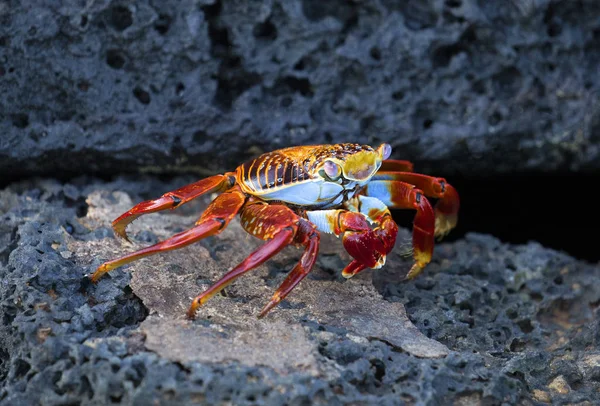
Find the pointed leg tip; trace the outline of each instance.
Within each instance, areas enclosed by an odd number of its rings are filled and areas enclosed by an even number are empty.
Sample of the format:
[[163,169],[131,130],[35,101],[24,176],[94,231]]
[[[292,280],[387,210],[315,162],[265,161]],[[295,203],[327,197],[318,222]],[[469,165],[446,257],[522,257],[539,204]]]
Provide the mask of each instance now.
[[196,313],[201,304],[197,299],[194,299],[194,300],[190,306],[186,314],[186,318],[189,320],[195,320],[196,318]]
[[191,320],[191,321],[195,320],[196,316],[196,310],[195,308],[191,308],[187,311],[186,315],[186,319]]
[[265,317],[274,307],[278,305],[281,300],[282,299],[277,298],[273,298],[265,305],[257,317],[259,319],[261,319]]
[[113,231],[117,237],[121,238],[129,243],[131,243],[131,242],[126,232],[126,226],[117,223],[113,223],[112,225]]
[[106,264],[101,264],[96,270],[90,277],[91,282],[95,284],[96,284],[103,275],[111,269],[107,269]]
[[407,280],[412,280],[418,276],[423,270],[424,269],[426,264],[415,263],[411,268],[410,270],[404,279]]

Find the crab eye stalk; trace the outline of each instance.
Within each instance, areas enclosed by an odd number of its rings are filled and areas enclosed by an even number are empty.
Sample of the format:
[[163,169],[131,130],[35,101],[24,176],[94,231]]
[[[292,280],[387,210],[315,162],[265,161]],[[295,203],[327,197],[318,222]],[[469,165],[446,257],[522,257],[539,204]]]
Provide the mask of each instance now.
[[391,155],[392,149],[390,145],[386,143],[383,143],[379,148],[379,150],[383,160],[384,160],[388,159]]
[[341,167],[337,164],[331,161],[326,161],[324,164],[323,169],[326,175],[331,179],[337,179],[341,174]]

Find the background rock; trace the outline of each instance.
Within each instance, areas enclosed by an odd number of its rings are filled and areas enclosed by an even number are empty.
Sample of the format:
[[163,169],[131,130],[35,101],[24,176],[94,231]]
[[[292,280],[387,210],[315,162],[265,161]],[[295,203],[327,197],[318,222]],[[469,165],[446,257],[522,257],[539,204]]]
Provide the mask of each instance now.
[[85,173],[110,174],[137,171],[208,173],[232,168],[259,152],[296,144],[350,141],[376,144],[385,140],[394,146],[394,157],[415,160],[422,171],[450,176],[462,173],[469,177],[521,171],[598,171],[599,163],[600,112],[598,103],[600,52],[600,5],[596,0],[570,1],[530,0],[523,1],[427,0],[358,2],[337,0],[326,5],[313,0],[259,2],[209,0],[68,2],[62,5],[47,1],[0,2],[0,170],[4,182],[24,175]]
[[[438,244],[431,265],[413,282],[398,282],[411,263],[403,254],[406,231],[383,269],[346,281],[338,274],[347,258],[337,253],[340,247],[333,244],[325,245],[314,272],[289,297],[260,323],[252,323],[258,310],[301,254],[292,248],[230,286],[227,297],[214,297],[200,310],[198,321],[186,322],[177,315],[187,307],[190,292],[199,292],[243,256],[237,223],[217,237],[113,271],[95,285],[85,276],[104,260],[154,242],[191,225],[207,201],[193,202],[171,213],[146,215],[130,227],[133,247],[114,239],[107,220],[128,204],[148,197],[169,186],[150,178],[122,178],[109,183],[83,177],[66,184],[50,181],[19,182],[0,192],[1,235],[0,244],[0,358],[0,405],[29,404],[41,400],[46,404],[149,404],[158,399],[163,404],[219,403],[250,404],[358,404],[479,404],[598,403],[599,332],[598,315],[600,269],[533,243],[517,246],[503,244],[493,237],[470,233],[459,242]],[[304,365],[286,363],[284,372],[241,357],[217,363],[168,355],[150,337],[170,338],[170,349],[197,337],[183,334],[187,329],[224,334],[224,340],[241,332],[247,340],[255,330],[286,324],[288,339],[303,343]],[[448,348],[448,354],[440,358],[419,358],[380,336],[345,323],[379,301],[382,307],[404,309],[418,330],[415,336],[426,336]],[[340,305],[316,307],[314,302],[328,293],[346,296],[347,314],[340,318]],[[256,241],[249,238],[242,247],[248,251]],[[183,184],[191,179],[181,178],[174,181]],[[163,333],[171,325],[172,334]]]

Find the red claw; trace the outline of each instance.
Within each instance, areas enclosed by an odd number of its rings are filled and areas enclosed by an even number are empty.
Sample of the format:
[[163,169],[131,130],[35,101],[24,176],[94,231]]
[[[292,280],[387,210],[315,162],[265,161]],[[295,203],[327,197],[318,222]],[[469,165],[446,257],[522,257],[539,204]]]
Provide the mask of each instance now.
[[[366,268],[379,269],[385,264],[386,256],[393,248],[395,244],[398,228],[396,224],[389,216],[385,216],[381,221],[378,219],[379,226],[374,229],[369,227],[364,217],[360,216],[364,222],[360,230],[346,231],[342,239],[345,249],[355,260],[345,268],[342,274],[346,277],[351,277]],[[354,213],[355,220],[358,216]]]

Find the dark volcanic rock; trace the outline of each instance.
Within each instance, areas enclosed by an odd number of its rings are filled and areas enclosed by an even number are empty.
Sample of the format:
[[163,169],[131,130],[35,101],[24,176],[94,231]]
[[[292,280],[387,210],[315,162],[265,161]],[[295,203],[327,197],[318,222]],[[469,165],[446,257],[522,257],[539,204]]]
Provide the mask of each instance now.
[[[236,223],[217,236],[183,249],[146,259],[110,273],[94,286],[86,276],[102,261],[154,242],[191,225],[207,201],[194,202],[170,214],[147,215],[131,226],[132,246],[115,241],[108,222],[131,204],[190,180],[181,178],[168,185],[149,178],[133,180],[122,178],[108,184],[81,177],[68,185],[44,180],[16,184],[0,192],[0,404],[154,404],[230,403],[235,404],[535,404],[598,403],[600,358],[598,313],[600,269],[535,244],[508,246],[489,236],[471,234],[455,243],[438,245],[431,265],[413,282],[399,282],[411,261],[401,254],[409,234],[405,232],[384,268],[347,281],[338,274],[346,259],[336,239],[324,245],[315,270],[282,305],[259,322],[255,315],[301,254],[292,248],[230,286],[225,297],[214,297],[200,310],[196,322],[181,319],[188,301],[258,244],[244,236]],[[442,349],[434,358],[394,340],[408,332],[420,343],[418,348]],[[403,317],[404,309],[418,331]],[[230,351],[227,361],[222,358],[223,351]]]
[[49,0],[34,2],[11,1],[0,3],[0,170],[4,180],[31,173],[121,173],[125,171],[179,171],[213,172],[231,168],[255,153],[296,144],[354,141],[364,143],[390,142],[395,148],[394,157],[416,160],[421,170],[448,176],[459,172],[491,174],[522,170],[598,170],[600,122],[598,103],[600,52],[600,3],[595,0],[571,1],[439,0],[417,1],[322,2],[310,0],[258,2],[209,0],[68,2],[60,6]]

